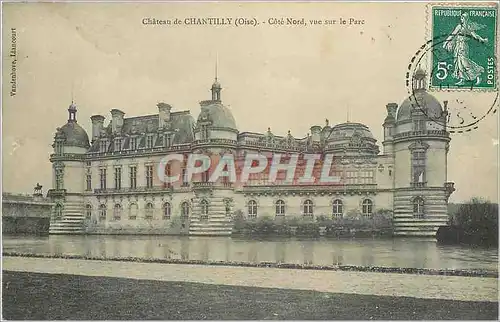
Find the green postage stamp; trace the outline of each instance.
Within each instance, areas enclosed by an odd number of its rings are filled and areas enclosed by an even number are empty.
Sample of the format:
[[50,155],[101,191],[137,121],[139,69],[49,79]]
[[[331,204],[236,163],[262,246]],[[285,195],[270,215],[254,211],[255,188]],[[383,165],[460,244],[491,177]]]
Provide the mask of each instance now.
[[497,6],[473,6],[473,4],[465,4],[461,6],[454,4],[447,5],[434,4],[430,6],[432,40],[431,67],[430,80],[431,88],[448,89],[466,89],[497,90],[497,65],[496,56],[497,34]]

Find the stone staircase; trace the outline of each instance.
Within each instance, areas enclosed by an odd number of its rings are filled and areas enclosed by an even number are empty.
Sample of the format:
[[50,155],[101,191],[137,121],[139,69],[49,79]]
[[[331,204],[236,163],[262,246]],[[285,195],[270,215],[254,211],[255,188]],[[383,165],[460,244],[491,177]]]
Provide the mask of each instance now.
[[212,197],[210,200],[208,211],[208,216],[204,217],[201,214],[201,199],[197,198],[194,202],[194,212],[192,217],[191,217],[189,229],[189,235],[198,236],[230,236],[232,232],[232,220],[226,213],[226,208],[223,198]]
[[83,204],[75,202],[68,202],[64,204],[61,218],[56,218],[52,217],[50,224],[49,230],[49,234],[84,234],[84,221],[85,217]]

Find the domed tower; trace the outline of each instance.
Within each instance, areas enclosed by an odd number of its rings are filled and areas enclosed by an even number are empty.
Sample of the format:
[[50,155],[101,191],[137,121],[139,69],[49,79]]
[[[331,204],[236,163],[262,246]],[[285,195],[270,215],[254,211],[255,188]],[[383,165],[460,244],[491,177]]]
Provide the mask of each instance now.
[[[402,102],[397,110],[394,123],[391,117],[387,117],[384,127],[386,132],[384,143],[385,151],[394,155],[394,211],[395,235],[435,236],[438,227],[447,223],[447,204],[449,195],[447,189],[447,156],[450,139],[449,134],[446,130],[446,101],[444,110],[439,101],[426,91],[426,73],[420,69],[413,75],[413,94]],[[395,108],[392,104],[388,104],[388,113],[392,115]]]
[[83,221],[83,202],[84,180],[84,156],[90,146],[88,136],[86,132],[77,122],[76,116],[77,110],[76,104],[72,103],[68,109],[69,117],[67,123],[57,129],[54,138],[54,152],[51,156],[50,160],[53,165],[53,189],[49,190],[49,196],[55,204],[51,220],[49,233],[76,233],[81,232]]
[[222,88],[216,77],[211,89],[212,93],[212,99],[199,102],[201,106],[201,111],[198,117],[195,133],[195,140],[218,139],[227,139],[236,141],[238,132],[234,118],[230,110],[222,104],[221,93]]

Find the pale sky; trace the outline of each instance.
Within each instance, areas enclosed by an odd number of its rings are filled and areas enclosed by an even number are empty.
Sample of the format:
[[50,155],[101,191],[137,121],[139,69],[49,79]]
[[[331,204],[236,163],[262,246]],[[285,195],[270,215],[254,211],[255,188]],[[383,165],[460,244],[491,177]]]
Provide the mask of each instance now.
[[[3,4],[3,11],[3,154],[3,191],[30,193],[37,182],[43,185],[45,192],[51,185],[51,166],[49,159],[55,129],[65,124],[68,117],[67,109],[73,95],[78,108],[77,119],[91,137],[91,114],[105,115],[108,124],[111,109],[118,108],[126,113],[125,117],[157,113],[156,103],[163,101],[172,105],[174,111],[190,110],[195,119],[200,111],[198,102],[210,98],[210,87],[213,81],[215,59],[218,54],[219,80],[223,87],[222,100],[232,111],[240,131],[265,132],[269,126],[276,135],[285,135],[289,129],[295,137],[304,137],[312,125],[324,125],[326,117],[332,125],[345,122],[348,109],[351,121],[367,124],[382,150],[383,129],[382,124],[386,115],[386,103],[393,102],[400,104],[408,96],[405,86],[405,72],[412,56],[427,39],[426,5],[422,3],[306,3],[302,4],[238,3],[95,4]],[[498,154],[497,114],[483,119],[478,129],[468,133],[453,136],[448,157],[448,181],[454,181],[456,190],[449,202],[460,202],[477,195],[497,202]],[[267,22],[269,18],[292,17],[310,19],[357,19],[366,21],[364,25],[328,26],[271,26],[267,23],[256,26],[147,26],[142,24],[142,18],[161,19],[200,17],[248,17]],[[9,84],[12,58],[7,56],[11,44],[11,28],[17,28],[17,94],[11,97]],[[448,99],[450,94],[435,93],[437,100]],[[475,101],[475,92],[463,94],[471,101]],[[493,104],[487,99],[482,104]]]

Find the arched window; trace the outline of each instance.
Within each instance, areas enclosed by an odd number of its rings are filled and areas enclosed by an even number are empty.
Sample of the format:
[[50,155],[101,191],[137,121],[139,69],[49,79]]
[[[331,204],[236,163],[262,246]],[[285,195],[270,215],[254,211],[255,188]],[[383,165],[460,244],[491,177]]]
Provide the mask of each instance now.
[[248,217],[249,217],[253,218],[257,216],[257,202],[254,200],[250,200],[248,203]]
[[206,200],[202,200],[200,203],[201,213],[201,219],[203,220],[207,220],[208,218],[208,202]]
[[277,200],[275,206],[276,204],[276,216],[284,216],[285,214],[285,202],[282,200]]
[[166,202],[163,206],[163,219],[166,220],[170,220],[171,216],[171,207],[170,203]]
[[183,202],[181,205],[181,218],[185,219],[189,217],[189,206],[188,202]]
[[342,217],[343,215],[343,204],[341,200],[337,199],[338,200],[334,200],[332,206],[333,206],[332,213],[334,217]]
[[119,220],[121,219],[122,207],[120,204],[115,204],[114,208],[113,215],[114,220]]
[[63,208],[61,204],[56,204],[55,209],[54,208],[55,212],[54,215],[56,219],[58,219],[62,218]]
[[135,220],[137,218],[138,210],[138,205],[134,203],[130,205],[129,210],[129,219],[131,220]]
[[101,220],[105,220],[107,216],[107,211],[106,206],[105,204],[101,204],[99,207],[99,217]]
[[306,216],[313,216],[313,202],[310,200],[305,200],[303,204],[303,215]]
[[413,214],[415,218],[423,218],[424,216],[424,202],[423,198],[419,197],[417,197],[413,199]]
[[154,205],[151,203],[149,202],[146,204],[145,219],[153,219],[153,217]]
[[362,205],[362,213],[364,217],[370,218],[372,217],[373,205],[372,201],[368,199],[364,199]]
[[92,215],[92,205],[90,204],[86,204],[85,209],[85,215],[86,219],[91,219]]

